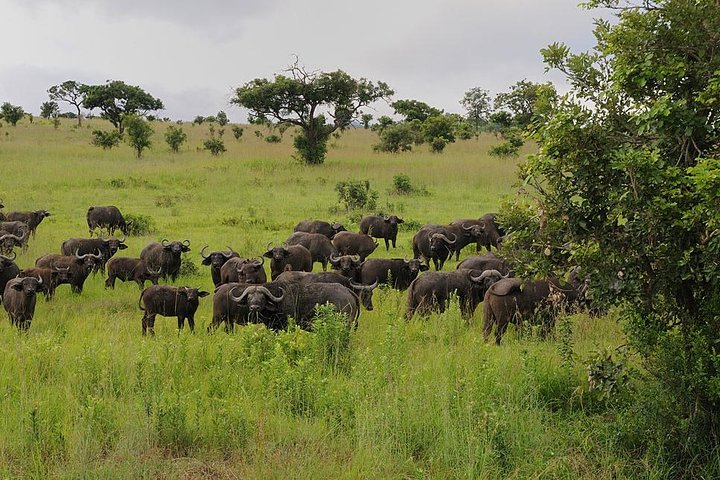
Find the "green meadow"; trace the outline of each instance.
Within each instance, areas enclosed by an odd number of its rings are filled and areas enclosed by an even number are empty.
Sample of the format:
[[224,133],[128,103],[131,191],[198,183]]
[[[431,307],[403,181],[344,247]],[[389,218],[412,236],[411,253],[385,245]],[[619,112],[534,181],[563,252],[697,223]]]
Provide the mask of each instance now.
[[[329,321],[313,333],[293,329],[275,334],[259,324],[206,334],[212,311],[211,297],[204,298],[196,315],[196,333],[177,332],[175,318],[157,317],[155,338],[142,338],[137,285],[119,282],[108,291],[101,276],[90,276],[81,295],[72,295],[67,284],[59,287],[54,301],[39,300],[31,328],[24,334],[0,320],[0,478],[160,478],[164,479],[409,478],[603,478],[660,477],[664,474],[623,448],[622,420],[611,404],[589,390],[586,367],[599,353],[626,342],[613,314],[595,318],[579,313],[561,320],[553,338],[542,339],[530,328],[521,334],[511,326],[501,346],[482,342],[482,306],[468,323],[461,318],[456,304],[447,313],[404,321],[406,294],[383,288],[376,290],[374,312],[362,311],[359,329],[349,334]],[[496,159],[485,152],[497,140],[490,135],[449,145],[442,155],[428,153],[426,145],[400,155],[373,153],[374,132],[354,128],[333,141],[325,165],[305,168],[293,159],[291,130],[279,144],[268,144],[247,125],[239,142],[226,127],[226,153],[215,158],[200,147],[209,136],[207,125],[182,125],[189,138],[178,154],[172,154],[162,138],[167,124],[154,123],[153,146],[138,160],[126,144],[107,152],[91,145],[91,129],[111,127],[102,120],[89,120],[80,129],[67,119],[58,128],[38,119],[0,128],[0,195],[6,211],[48,209],[52,215],[41,223],[26,252],[18,252],[17,265],[29,268],[40,255],[59,252],[63,239],[88,236],[85,214],[90,205],[116,205],[125,213],[152,219],[153,234],[129,237],[123,256],[136,256],[150,241],[190,239],[192,251],[185,256],[186,272],[176,283],[213,291],[208,267],[200,265],[199,249],[208,244],[211,251],[231,246],[243,256],[260,256],[268,242],[282,243],[301,219],[337,220],[356,232],[362,211],[345,211],[334,188],[339,181],[367,180],[378,193],[377,211],[402,215],[408,227],[400,231],[397,250],[378,248],[373,256],[412,258],[411,238],[422,223],[444,223],[497,211],[503,198],[512,194],[518,162],[533,149],[527,145],[519,159]],[[405,174],[423,194],[397,195],[392,192],[394,175]],[[461,259],[474,253],[474,247],[464,249]]]

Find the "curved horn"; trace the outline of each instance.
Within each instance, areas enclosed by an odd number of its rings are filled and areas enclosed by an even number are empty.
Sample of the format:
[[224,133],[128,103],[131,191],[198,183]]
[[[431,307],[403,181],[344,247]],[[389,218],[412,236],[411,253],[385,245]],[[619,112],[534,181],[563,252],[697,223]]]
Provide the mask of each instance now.
[[266,246],[266,252],[270,252],[271,250],[271,246],[272,242],[268,242]]
[[350,279],[350,284],[353,289],[365,291],[370,291],[374,290],[377,286],[378,284],[378,280],[376,280],[373,284],[369,285],[365,285],[357,283],[351,280]]
[[334,255],[336,254],[332,253],[331,252],[330,258],[329,258],[331,263],[334,264],[338,263],[340,257]]
[[224,253],[223,251],[223,255],[227,257],[225,258],[229,258],[232,257],[232,254],[240,256],[229,246],[226,247],[229,249],[229,253]]
[[205,259],[209,258],[208,256],[204,255],[204,251],[210,246],[206,245],[201,249],[200,254],[203,259]]
[[183,245],[188,246],[190,245],[190,240],[187,239],[182,242]]
[[161,244],[163,247],[167,247],[169,245],[169,241],[166,239],[162,239]]
[[[2,255],[0,255],[0,258],[4,259],[7,261],[14,261],[16,258],[16,254],[13,250],[13,252],[11,252],[12,256],[12,258],[8,256]],[[3,239],[1,238],[0,238],[1,241]]]
[[352,255],[351,258],[356,262],[358,262],[362,259],[361,258],[359,255],[355,254],[356,255]]
[[382,217],[384,218],[383,219],[386,221],[387,221],[391,218],[387,215],[386,215]]
[[37,278],[38,280],[38,282],[41,286],[43,282],[42,279],[42,278],[39,274]]
[[461,226],[463,229],[464,230],[468,231],[473,229],[474,225],[470,224],[472,225],[466,227],[467,223],[463,223]]
[[249,292],[251,288],[257,288],[255,287],[247,287],[239,297],[234,295],[233,292],[239,287],[237,286],[236,286],[229,290],[228,294],[232,300],[233,301],[238,303],[242,301],[245,298]]
[[83,259],[87,256],[85,255],[81,256],[80,254],[79,256],[79,248],[76,248],[74,252],[75,257],[79,259]]
[[[263,256],[260,256],[258,257],[260,261],[258,265],[259,266],[265,265],[264,264],[265,261]],[[257,261],[254,262],[257,264]]]
[[102,252],[98,249],[97,251],[96,249],[97,255],[89,254],[87,255],[91,255],[94,259],[99,260],[103,257]]
[[160,266],[157,270],[153,270],[148,266],[146,266],[146,269],[149,274],[154,275],[160,275],[162,270],[162,266]]
[[123,234],[122,238],[118,239],[119,244],[120,243],[124,243],[126,240],[126,236],[127,235]]
[[280,287],[278,287],[282,293],[279,297],[273,295],[266,287],[260,286],[256,289],[264,294],[274,302],[277,303],[281,302],[283,299],[285,294],[284,290]]
[[493,275],[495,275],[499,276],[503,278],[499,271],[495,270],[484,270],[481,275],[476,277],[471,275],[470,274],[470,279],[474,282],[478,283],[487,278]]

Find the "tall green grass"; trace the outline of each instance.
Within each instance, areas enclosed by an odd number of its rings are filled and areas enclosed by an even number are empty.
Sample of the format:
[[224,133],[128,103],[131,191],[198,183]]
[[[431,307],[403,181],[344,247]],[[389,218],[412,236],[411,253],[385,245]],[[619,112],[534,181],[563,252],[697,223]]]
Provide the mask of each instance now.
[[[114,291],[105,291],[101,277],[89,277],[82,295],[73,295],[62,285],[51,303],[39,301],[32,327],[26,335],[0,321],[0,478],[616,478],[664,473],[619,452],[615,416],[587,391],[585,364],[595,351],[625,342],[613,317],[571,316],[565,341],[518,335],[512,328],[500,347],[482,343],[480,308],[468,324],[461,318],[456,303],[445,314],[404,322],[405,295],[382,287],[375,293],[375,310],[361,314],[359,330],[349,333],[326,311],[312,334],[293,328],[277,334],[257,325],[238,328],[234,334],[204,334],[211,317],[211,301],[204,298],[196,316],[197,334],[177,333],[175,320],[159,317],[154,338],[142,338],[137,285],[118,282]],[[146,243],[164,238],[192,241],[188,259],[199,267],[199,274],[179,278],[177,283],[212,289],[210,275],[197,253],[204,244],[221,250],[228,244],[243,255],[258,256],[269,242],[283,242],[299,220],[314,218],[341,221],[351,230],[357,229],[359,213],[339,210],[334,186],[339,181],[367,179],[380,194],[379,209],[403,215],[408,223],[442,223],[495,211],[502,196],[511,194],[516,161],[493,159],[485,154],[494,137],[451,144],[441,156],[420,150],[395,156],[372,153],[373,132],[353,129],[335,142],[323,167],[302,167],[294,161],[288,133],[281,144],[268,144],[247,131],[239,143],[226,133],[227,154],[216,158],[199,149],[208,127],[184,125],[190,141],[179,154],[172,154],[162,140],[165,125],[155,123],[154,147],[138,161],[127,145],[105,152],[90,145],[92,128],[110,127],[95,119],[76,129],[69,120],[56,129],[44,122],[0,128],[0,194],[7,211],[46,208],[53,214],[40,225],[28,251],[17,256],[20,267],[30,266],[41,254],[58,252],[64,238],[87,236],[85,216],[88,205],[116,204],[124,212],[153,218],[156,234],[129,238],[124,255],[137,256]],[[430,195],[400,196],[391,194],[394,176],[402,172]],[[376,256],[411,257],[411,229],[399,233],[397,250],[378,249]],[[576,361],[564,366],[561,351],[570,344]]]

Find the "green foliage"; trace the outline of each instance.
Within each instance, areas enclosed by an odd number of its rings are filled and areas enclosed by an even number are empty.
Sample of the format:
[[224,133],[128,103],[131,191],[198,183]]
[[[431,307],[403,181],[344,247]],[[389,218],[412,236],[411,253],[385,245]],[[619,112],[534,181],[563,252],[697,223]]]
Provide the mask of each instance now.
[[359,209],[374,210],[377,204],[378,192],[370,188],[370,182],[366,180],[364,181],[344,181],[336,183],[335,190],[338,194],[338,199],[339,203],[343,204],[347,210]]
[[155,222],[151,216],[140,214],[131,214],[125,213],[123,216],[128,226],[127,234],[131,236],[145,236],[153,234],[156,232]]
[[315,316],[313,320],[313,341],[314,353],[320,364],[326,370],[334,373],[347,372],[350,366],[350,355],[351,327],[348,323],[347,317],[343,314],[336,312],[334,305],[317,305]]
[[195,124],[199,125],[203,124],[206,120],[207,119],[203,116],[199,115],[195,117],[192,123],[194,126]]
[[235,139],[239,141],[242,137],[244,130],[243,128],[237,125],[233,125],[232,127],[232,131]]
[[368,113],[363,113],[361,116],[361,121],[364,129],[368,129],[371,121],[372,121],[373,117],[373,115]]
[[4,102],[0,108],[0,117],[13,126],[16,126],[17,122],[22,119],[25,113],[22,107],[13,105],[8,102]]
[[511,113],[513,125],[521,129],[525,129],[529,127],[534,118],[551,107],[551,104],[555,102],[557,98],[557,94],[554,87],[551,83],[537,84],[527,80],[521,80],[510,87],[510,91],[498,94],[495,99],[495,108],[498,110],[506,110]]
[[[341,70],[330,72],[309,72],[297,62],[286,69],[290,76],[276,75],[272,81],[258,78],[237,89],[231,103],[250,109],[252,115],[258,118],[272,119],[279,123],[294,125],[300,127],[300,132],[295,136],[294,145],[302,162],[308,165],[323,164],[327,148],[327,141],[336,130],[345,130],[360,113],[360,109],[381,98],[387,98],[394,93],[385,83],[380,82],[376,85],[365,79],[356,80]],[[325,109],[332,120],[331,124],[326,121],[325,115],[318,113],[320,109]]]
[[393,181],[394,193],[401,195],[408,195],[413,193],[414,189],[410,177],[405,174],[397,174],[393,177]]
[[275,134],[272,134],[265,137],[265,141],[268,143],[279,143],[281,142],[281,138],[280,136]]
[[124,121],[126,117],[135,114],[143,114],[148,111],[160,110],[164,108],[162,101],[153,97],[138,86],[128,85],[121,81],[108,81],[102,85],[85,85],[80,87],[80,92],[85,95],[82,104],[85,108],[90,109],[98,108],[102,112],[101,116],[110,121],[121,135],[124,131]]
[[119,145],[122,135],[115,130],[109,131],[97,130],[93,130],[92,135],[93,135],[92,144],[99,147],[103,148],[105,150],[109,150]]
[[49,101],[47,102],[43,102],[40,109],[40,116],[47,119],[56,117],[59,113],[59,107],[56,101]]
[[379,117],[377,123],[372,126],[371,129],[376,132],[381,133],[388,127],[395,124],[395,121],[388,116],[384,115]]
[[227,115],[224,111],[223,112],[222,110],[217,113],[216,117],[215,117],[217,122],[221,127],[227,125],[229,122]]
[[524,145],[524,141],[519,131],[515,128],[509,128],[502,131],[501,136],[504,141],[497,145],[492,146],[488,151],[489,155],[503,158],[519,156],[518,155],[520,148]]
[[133,115],[129,115],[124,119],[128,144],[135,150],[137,158],[141,158],[142,152],[145,149],[151,146],[151,138],[153,130],[149,123],[140,117]]
[[465,92],[463,99],[460,100],[460,104],[465,108],[467,121],[472,125],[475,135],[479,135],[480,129],[483,124],[487,122],[492,109],[491,104],[491,99],[489,91],[479,87],[475,87]]
[[425,103],[417,100],[411,100],[399,100],[391,103],[391,107],[395,110],[395,114],[401,115],[404,117],[404,121],[409,122],[416,120],[424,123],[430,116],[442,116],[443,111],[436,108],[432,107]]
[[418,135],[409,123],[405,122],[394,123],[378,128],[378,135],[379,143],[373,145],[373,150],[382,152],[397,153],[404,152],[412,150],[412,146],[416,142]]
[[203,142],[204,149],[210,152],[212,156],[218,156],[225,152],[226,148],[222,139],[218,137],[211,137]]
[[[550,115],[543,114],[530,123],[540,150],[520,170],[523,188],[510,209],[507,225],[512,232],[507,255],[528,271],[545,273],[578,264],[592,273],[593,300],[623,305],[622,316],[632,348],[640,354],[651,374],[634,401],[645,403],[642,395],[651,390],[655,397],[643,411],[642,430],[634,432],[635,440],[659,459],[681,469],[708,466],[718,450],[720,395],[716,346],[720,341],[717,315],[720,299],[717,228],[719,196],[717,177],[720,107],[720,58],[714,52],[714,39],[720,35],[720,6],[717,2],[669,0],[629,6],[629,2],[609,0],[588,2],[592,6],[617,8],[618,22],[599,22],[594,30],[598,42],[593,52],[573,54],[563,44],[553,44],[542,51],[548,66],[566,73],[573,90],[559,101],[543,103]],[[614,360],[600,363],[597,370],[614,372]],[[528,113],[517,103],[517,115]],[[504,97],[506,106],[516,105]]]
[[191,276],[197,276],[200,272],[200,270],[196,263],[188,256],[183,256],[181,260],[180,270],[179,271],[179,275],[184,277]]
[[85,85],[76,81],[69,80],[57,85],[53,86],[48,89],[49,98],[53,101],[61,101],[74,106],[77,112],[76,117],[78,121],[78,126],[81,126],[82,118],[81,109],[85,96]]
[[182,127],[177,127],[170,125],[166,131],[165,136],[166,143],[168,144],[172,152],[177,153],[182,145],[187,141],[187,134],[183,131]]
[[423,139],[430,144],[432,153],[441,153],[447,144],[455,142],[455,132],[454,134],[455,121],[451,116],[445,115],[430,116],[423,122],[420,129]]

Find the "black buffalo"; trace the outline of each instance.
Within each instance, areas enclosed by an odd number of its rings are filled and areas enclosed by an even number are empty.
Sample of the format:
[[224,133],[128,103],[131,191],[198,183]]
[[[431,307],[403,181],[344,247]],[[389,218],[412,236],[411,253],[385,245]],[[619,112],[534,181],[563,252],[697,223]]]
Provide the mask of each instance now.
[[77,254],[68,256],[52,254],[41,257],[36,260],[35,265],[37,267],[54,269],[55,268],[68,271],[67,281],[58,281],[58,285],[64,283],[71,285],[71,290],[76,293],[81,293],[86,279],[96,266],[102,259],[102,255],[98,253],[96,254],[90,253],[82,255]]
[[474,270],[462,269],[450,272],[429,272],[419,277],[411,283],[408,294],[407,312],[406,316],[409,321],[416,312],[422,315],[432,311],[440,313],[444,312],[452,294],[457,294],[463,318],[471,318],[477,306],[482,300],[488,288],[503,277],[499,272],[494,270],[482,272],[479,276]]
[[213,300],[213,313],[211,323],[207,326],[207,331],[210,332],[217,328],[221,323],[225,322],[225,331],[229,332],[233,330],[235,324],[245,325],[248,321],[248,312],[247,305],[244,306],[232,300],[230,293],[236,289],[243,290],[248,284],[233,282],[222,284],[215,289]]
[[488,252],[490,252],[492,247],[499,249],[501,245],[502,239],[504,237],[505,233],[504,229],[497,223],[497,214],[493,213],[488,213],[479,218],[479,219],[483,233],[483,239],[480,243],[485,246]]
[[129,223],[125,221],[123,216],[118,208],[114,206],[92,206],[88,208],[86,216],[88,226],[91,237],[97,228],[99,231],[98,235],[102,234],[105,229],[109,235],[112,236],[116,230],[120,230],[124,235],[128,234]]
[[373,215],[363,217],[360,223],[360,232],[369,235],[374,238],[381,238],[385,240],[386,250],[389,250],[390,241],[392,243],[393,248],[396,248],[396,241],[399,224],[403,223],[403,218],[394,215],[382,216]]
[[125,236],[122,238],[99,238],[95,239],[75,238],[71,238],[64,241],[61,247],[61,252],[63,255],[84,254],[99,252],[102,256],[101,261],[96,265],[95,272],[99,271],[104,274],[106,265],[110,258],[120,250],[129,248],[125,243]]
[[164,285],[152,285],[142,291],[138,304],[139,308],[144,311],[142,319],[142,334],[146,336],[148,329],[151,335],[155,335],[154,328],[156,315],[177,317],[179,331],[184,327],[185,319],[187,319],[190,330],[194,332],[194,316],[199,304],[199,298],[207,296],[209,292],[189,287],[179,287]]
[[35,267],[23,269],[19,274],[18,277],[28,277],[41,278],[44,286],[46,286],[43,293],[47,302],[54,297],[55,290],[59,284],[68,284],[71,280],[70,267],[53,267],[51,268]]
[[301,232],[295,232],[287,239],[286,243],[288,246],[297,245],[302,245],[310,251],[313,262],[317,262],[321,263],[323,270],[327,270],[327,264],[331,255],[337,255],[337,250],[327,236],[321,234]]
[[254,284],[261,284],[267,281],[266,273],[263,266],[265,258],[261,257],[257,259],[250,259],[235,257],[230,259],[222,266],[220,271],[221,279],[221,284],[233,283]]
[[28,234],[27,230],[23,231],[21,235],[17,235],[0,229],[0,254],[5,254],[9,255],[12,254],[15,247],[25,247]]
[[500,281],[491,287],[485,295],[483,310],[484,317],[483,326],[483,335],[486,342],[495,326],[495,342],[499,345],[510,322],[520,325],[531,318],[539,310],[548,308],[549,319],[545,326],[546,330],[552,327],[558,311],[562,308],[580,300],[584,293],[584,284],[574,285],[555,279],[526,280],[515,278],[508,278]]
[[348,255],[336,256],[332,255],[330,259],[331,266],[334,270],[338,270],[341,275],[351,279],[359,280],[360,267],[362,263],[360,255]]
[[48,211],[43,209],[44,210],[11,212],[6,215],[7,221],[20,221],[26,224],[29,228],[29,232],[34,237],[38,226],[45,218],[51,215]]
[[37,298],[36,293],[44,291],[45,287],[41,279],[33,277],[11,279],[6,285],[3,296],[3,305],[8,315],[11,324],[22,330],[28,330],[34,315]]
[[454,250],[454,246],[458,237],[444,226],[443,225],[425,225],[414,235],[412,243],[414,258],[423,258],[428,265],[432,261],[435,266],[436,270],[441,270],[447,258],[451,256]]
[[364,261],[366,257],[370,255],[377,247],[378,243],[373,240],[371,236],[365,234],[349,232],[339,232],[334,238],[332,242],[340,255],[359,255],[360,261]]
[[156,242],[151,243],[144,248],[140,254],[140,258],[154,271],[160,268],[162,276],[166,281],[169,276],[174,282],[179,274],[182,253],[190,251],[189,245],[191,241],[187,240],[182,242],[178,241],[170,242],[164,238],[160,243]]
[[305,220],[297,224],[294,228],[294,232],[318,233],[323,235],[332,240],[337,233],[346,230],[343,225],[335,222],[330,223],[328,222],[316,220]]
[[[22,237],[22,245],[23,249],[27,249],[27,246],[29,238],[29,226],[25,222],[19,221],[5,221],[0,223],[0,232],[2,232],[2,235],[10,234],[15,236]],[[12,242],[14,245],[14,239]]]
[[4,292],[7,282],[16,277],[20,272],[19,268],[14,261],[16,257],[15,253],[12,253],[11,256],[0,255],[0,292]]
[[373,290],[377,287],[378,283],[364,284],[358,283],[348,277],[332,272],[303,272],[289,271],[283,273],[276,278],[275,283],[280,284],[294,284],[305,285],[313,283],[337,283],[353,291],[360,299],[362,305],[366,310],[371,311],[374,309],[373,302]]
[[377,282],[381,284],[387,284],[398,290],[406,290],[421,271],[427,271],[429,267],[420,260],[416,259],[407,260],[405,259],[393,258],[395,259],[368,259],[360,265],[360,283],[365,284],[371,284]]
[[477,255],[468,257],[458,264],[457,268],[464,268],[482,271],[489,270],[499,270],[504,275],[511,273],[511,266],[503,259],[491,253],[483,255]]
[[221,251],[212,251],[209,255],[205,255],[204,252],[209,246],[204,246],[200,252],[201,257],[203,258],[202,265],[210,266],[211,275],[215,288],[221,284],[221,274],[220,272],[223,265],[231,258],[237,258],[240,256],[232,248],[228,246],[229,250],[225,252]]
[[271,259],[270,265],[271,271],[271,279],[273,280],[284,271],[288,270],[293,271],[303,271],[308,272],[312,271],[313,263],[312,255],[308,249],[301,245],[281,246],[271,247],[268,243],[266,251],[263,256]]
[[479,251],[479,247],[485,240],[484,228],[482,222],[478,220],[468,219],[460,219],[452,222],[447,226],[448,231],[456,235],[457,240],[454,246],[454,250],[456,257],[456,261],[458,260],[462,249],[469,244],[476,243],[476,251]]
[[140,258],[116,257],[110,260],[107,265],[108,275],[105,284],[105,288],[114,288],[116,279],[123,281],[135,281],[138,285],[140,289],[143,289],[146,281],[150,281],[154,285],[158,285],[158,279],[161,274],[161,269],[151,270]]

